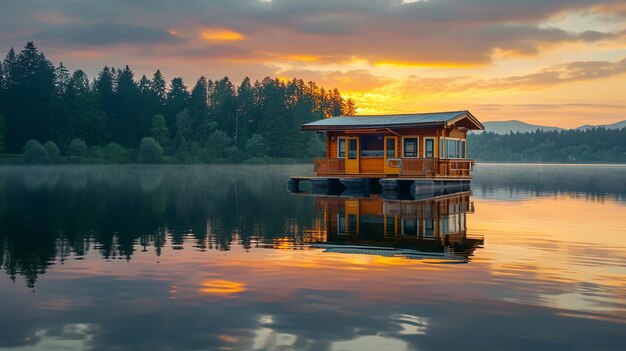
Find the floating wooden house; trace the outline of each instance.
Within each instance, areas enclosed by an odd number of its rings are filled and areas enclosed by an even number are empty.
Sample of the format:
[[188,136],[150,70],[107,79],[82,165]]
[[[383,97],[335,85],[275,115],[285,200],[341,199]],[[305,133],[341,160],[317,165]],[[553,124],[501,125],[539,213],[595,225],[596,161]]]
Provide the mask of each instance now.
[[[326,157],[314,160],[315,177],[311,178],[314,186],[327,184],[337,181],[348,187],[356,186],[360,187],[373,180],[378,182],[386,189],[392,189],[408,182],[419,187],[435,187],[458,183],[468,183],[471,178],[471,172],[475,161],[467,158],[467,131],[472,130],[483,130],[484,126],[468,111],[366,116],[346,116],[334,117],[303,124],[302,130],[324,133],[326,140]],[[305,177],[292,177],[292,184],[296,184]]]

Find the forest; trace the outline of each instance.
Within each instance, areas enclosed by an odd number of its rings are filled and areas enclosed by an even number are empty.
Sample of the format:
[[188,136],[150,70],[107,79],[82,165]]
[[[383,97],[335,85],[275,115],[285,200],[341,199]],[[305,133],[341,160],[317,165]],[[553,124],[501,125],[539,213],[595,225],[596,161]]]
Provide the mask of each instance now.
[[626,163],[626,128],[618,129],[594,128],[586,130],[538,131],[528,133],[512,133],[501,135],[488,132],[477,134],[468,134],[468,157],[479,161],[498,162],[543,163]]
[[[201,76],[190,90],[181,77],[174,77],[168,84],[159,69],[149,78],[144,75],[138,79],[128,65],[122,69],[106,66],[91,80],[83,70],[71,71],[61,63],[56,66],[30,41],[20,52],[10,49],[0,66],[0,163],[29,163],[38,164],[71,163],[271,163],[309,162],[311,158],[324,155],[324,140],[318,134],[300,132],[301,123],[340,115],[355,115],[356,106],[352,100],[343,98],[338,89],[326,89],[311,82],[295,79],[287,81],[267,77],[254,83],[247,77],[237,86],[228,77],[212,80]],[[470,134],[468,142],[468,156],[477,160],[495,162],[626,163],[626,129],[616,130],[596,128],[585,131],[569,130],[548,132],[516,133],[501,135],[492,133]]]
[[106,66],[91,80],[83,70],[71,71],[61,63],[56,66],[30,41],[19,53],[11,48],[0,65],[0,145],[1,163],[53,163],[240,163],[293,162],[324,154],[324,142],[318,134],[300,132],[300,124],[337,115],[354,115],[356,105],[349,99],[343,99],[338,89],[328,89],[297,79],[286,81],[269,78],[253,82],[247,77],[237,86],[228,77],[212,80],[201,76],[190,90],[181,77],[174,77],[168,84],[160,71],[156,70],[150,79],[144,75],[138,79],[128,65],[122,69]]

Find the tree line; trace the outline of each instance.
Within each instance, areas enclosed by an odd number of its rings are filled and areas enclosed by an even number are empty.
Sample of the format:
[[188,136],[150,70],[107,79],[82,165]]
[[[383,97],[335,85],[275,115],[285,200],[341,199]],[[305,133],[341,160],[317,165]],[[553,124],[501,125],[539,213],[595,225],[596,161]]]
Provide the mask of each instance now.
[[501,162],[564,163],[626,163],[626,128],[619,129],[594,128],[587,130],[537,131],[529,133],[512,133],[501,135],[490,132],[468,135],[468,157],[483,161]]
[[200,77],[190,91],[181,77],[175,77],[168,84],[159,69],[149,78],[144,75],[138,79],[128,66],[121,69],[105,66],[92,81],[82,69],[71,71],[61,63],[55,67],[31,41],[19,53],[11,48],[0,65],[0,152],[7,154],[25,154],[25,161],[30,163],[69,162],[89,160],[115,162],[181,162],[186,163],[222,161],[235,162],[246,160],[263,163],[268,159],[313,157],[324,153],[324,141],[314,133],[304,133],[299,130],[302,123],[338,115],[354,115],[355,106],[351,99],[343,99],[338,89],[327,89],[300,79],[285,81],[268,77],[253,82],[247,77],[237,86],[227,77],[214,80]]

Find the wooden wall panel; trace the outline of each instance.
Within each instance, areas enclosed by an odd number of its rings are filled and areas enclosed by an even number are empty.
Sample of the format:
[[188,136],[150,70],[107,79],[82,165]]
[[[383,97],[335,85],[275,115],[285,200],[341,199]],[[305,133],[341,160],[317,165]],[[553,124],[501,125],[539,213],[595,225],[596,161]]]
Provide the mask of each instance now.
[[367,158],[363,157],[361,158],[360,159],[360,172],[363,173],[383,173],[383,169],[384,163],[383,158]]

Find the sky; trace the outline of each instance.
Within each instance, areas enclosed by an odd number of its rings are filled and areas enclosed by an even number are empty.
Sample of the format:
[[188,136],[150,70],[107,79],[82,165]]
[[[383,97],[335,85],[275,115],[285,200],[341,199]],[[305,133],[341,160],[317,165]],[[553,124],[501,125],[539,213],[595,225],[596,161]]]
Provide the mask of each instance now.
[[536,124],[564,127],[611,123],[626,119],[626,2],[605,0],[292,0],[106,0],[0,0],[0,53],[4,54],[12,47],[20,49],[31,40],[57,65],[60,60],[70,69],[83,69],[93,78],[104,65],[119,67],[129,65],[139,76],[160,69],[168,80],[180,75],[190,87],[202,75],[215,80],[227,76],[237,84],[247,75],[254,80],[269,76],[283,79],[300,78],[328,88],[338,87],[344,96],[355,100],[358,114],[381,114],[461,110],[468,109],[482,121],[517,119]]

